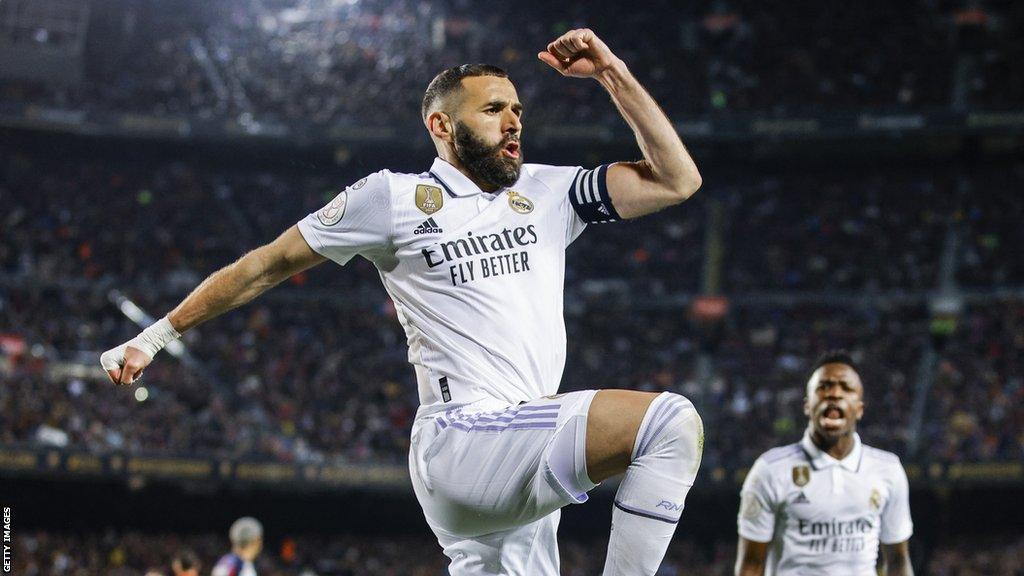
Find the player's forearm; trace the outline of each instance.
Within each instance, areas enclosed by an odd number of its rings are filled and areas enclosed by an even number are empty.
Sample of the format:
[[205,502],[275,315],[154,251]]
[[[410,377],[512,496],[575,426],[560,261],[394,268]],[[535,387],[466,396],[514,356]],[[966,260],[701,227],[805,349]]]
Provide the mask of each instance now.
[[879,571],[879,576],[913,576],[914,572],[908,555],[897,554],[886,557],[884,563]]
[[764,576],[764,564],[760,562],[744,561],[737,562],[734,572],[736,576]]
[[662,186],[686,199],[699,189],[702,181],[696,165],[668,118],[653,98],[633,75],[622,61],[618,61],[596,77],[602,86],[607,90],[616,106],[634,133],[640,148],[655,180]]
[[167,316],[172,326],[181,333],[252,300],[290,275],[288,270],[273,265],[265,253],[267,247],[263,247],[250,252],[235,262],[219,270],[207,278],[196,288],[173,310]]

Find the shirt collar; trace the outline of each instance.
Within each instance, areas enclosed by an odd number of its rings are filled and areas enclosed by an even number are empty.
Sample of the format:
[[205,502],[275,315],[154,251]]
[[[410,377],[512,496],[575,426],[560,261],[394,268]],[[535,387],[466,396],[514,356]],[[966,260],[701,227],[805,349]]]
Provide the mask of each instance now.
[[[483,191],[471,180],[464,174],[448,162],[438,157],[434,161],[428,173],[438,181],[448,194],[453,197],[464,197],[482,193]],[[501,192],[503,188],[494,193],[495,195]]]
[[838,465],[847,470],[855,473],[859,469],[863,451],[861,441],[859,435],[855,432],[853,433],[854,443],[854,447],[848,455],[841,460],[837,459],[818,448],[811,439],[810,434],[810,430],[806,430],[801,441],[801,446],[809,458],[814,469],[819,470]]

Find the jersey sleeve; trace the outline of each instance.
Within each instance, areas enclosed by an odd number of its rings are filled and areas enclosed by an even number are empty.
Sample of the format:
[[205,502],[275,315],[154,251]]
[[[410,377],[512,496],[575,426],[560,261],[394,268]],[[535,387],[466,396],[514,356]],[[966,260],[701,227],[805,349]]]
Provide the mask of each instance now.
[[579,219],[587,223],[604,223],[618,221],[620,218],[613,205],[607,187],[607,175],[608,165],[603,165],[591,170],[581,169],[576,173],[569,191],[570,202]]
[[592,170],[576,167],[532,165],[530,169],[534,176],[540,179],[548,189],[561,198],[560,204],[565,237],[565,246],[571,244],[583,231],[589,223],[610,222],[620,219],[608,196],[606,181],[607,166],[601,166]]
[[909,485],[905,470],[901,464],[897,464],[894,468],[891,479],[890,494],[881,514],[881,524],[879,536],[880,544],[895,544],[908,540],[913,532],[913,525],[910,511],[909,496]]
[[370,175],[346,188],[324,207],[308,215],[298,223],[299,230],[310,247],[317,253],[342,265],[358,254],[365,256],[388,245],[391,237],[391,213],[390,193],[386,171],[381,171]]
[[737,522],[739,536],[757,542],[770,542],[774,535],[776,502],[771,487],[768,467],[762,459],[758,459],[747,475],[741,490],[741,502]]

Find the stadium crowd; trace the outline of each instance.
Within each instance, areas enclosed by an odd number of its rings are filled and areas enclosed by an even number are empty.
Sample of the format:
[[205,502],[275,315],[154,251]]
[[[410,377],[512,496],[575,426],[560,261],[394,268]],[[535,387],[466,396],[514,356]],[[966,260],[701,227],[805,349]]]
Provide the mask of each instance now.
[[[489,61],[512,70],[531,117],[552,122],[597,124],[620,121],[605,96],[596,88],[562,80],[536,63],[535,52],[568,28],[593,27],[636,71],[667,110],[681,120],[687,115],[733,112],[790,115],[819,111],[919,111],[923,109],[1014,108],[1024,94],[1024,74],[1012,62],[1021,52],[1022,14],[1007,2],[887,2],[767,5],[747,0],[695,2],[686,5],[660,0],[640,11],[611,3],[598,11],[531,0],[480,9],[478,4],[457,1],[365,0],[358,2],[294,1],[142,4],[120,0],[107,0],[94,6],[86,46],[88,65],[83,83],[60,87],[13,81],[0,84],[2,100],[86,109],[166,115],[183,114],[238,121],[304,122],[332,126],[386,125],[415,119],[423,87],[442,68],[469,61]],[[864,31],[885,28],[884,36]]]
[[1019,302],[974,307],[963,320],[963,327],[943,348],[931,393],[923,438],[929,443],[924,452],[936,461],[959,462],[978,460],[999,460],[1013,462],[1024,460],[1024,305]]
[[[602,287],[655,295],[700,290],[708,205],[711,200],[724,204],[722,290],[731,294],[771,290],[930,290],[936,288],[948,229],[961,231],[956,276],[964,287],[1012,287],[1024,284],[1024,266],[1013,252],[1023,240],[1018,222],[1024,217],[1024,204],[1011,191],[1024,175],[1024,165],[1010,163],[972,172],[965,168],[879,166],[870,170],[837,168],[788,174],[785,169],[752,176],[720,179],[682,208],[636,221],[596,227],[570,249],[567,274],[571,291],[579,280],[602,280]],[[347,172],[217,168],[185,162],[110,162],[106,159],[66,159],[64,155],[28,154],[2,147],[5,178],[0,185],[0,198],[12,208],[5,214],[0,247],[0,272],[46,281],[68,278],[130,286],[144,284],[179,292],[252,247],[269,240],[308,213],[321,207],[343,187],[365,174]],[[358,262],[342,273],[324,267],[293,280],[304,285],[359,290],[375,283],[376,271]],[[133,226],[110,226],[110,222],[130,222]]]
[[[1016,162],[929,164],[902,161],[728,171],[683,207],[636,222],[593,228],[569,249],[566,298],[569,355],[562,390],[617,387],[677,391],[693,399],[708,425],[705,470],[743,468],[768,447],[796,441],[804,426],[801,404],[807,367],[820,351],[843,346],[863,362],[868,408],[859,429],[865,441],[918,463],[1017,462],[1024,460],[1024,244],[1024,164]],[[110,385],[96,367],[99,352],[135,335],[139,327],[117,311],[115,290],[153,314],[165,312],[204,277],[318,208],[361,174],[351,167],[244,166],[207,161],[20,147],[14,135],[0,151],[0,446],[58,447],[88,452],[204,456],[295,463],[404,463],[417,397],[402,330],[373,266],[361,259],[296,275],[263,299],[185,335],[194,364],[162,355],[141,381],[149,397]],[[439,69],[465,61],[491,61],[511,71],[533,127],[549,124],[622,125],[606,94],[593,85],[562,79],[536,62],[534,52],[569,27],[590,26],[627,62],[675,121],[736,113],[780,117],[833,113],[1019,110],[1024,97],[1024,33],[1024,10],[1005,0],[766,4],[749,0],[712,0],[687,4],[658,0],[644,10],[611,2],[598,12],[534,0],[479,7],[463,0],[141,2],[94,0],[86,37],[84,81],[62,86],[0,77],[0,112],[25,104],[81,111],[193,117],[242,125],[279,122],[334,128],[415,125],[423,88]],[[226,545],[221,534],[171,535],[107,530],[89,534],[18,532],[14,573],[31,575],[166,574],[172,554],[190,547],[209,568]],[[257,563],[261,575],[442,575],[445,565],[433,539],[296,535],[275,540]],[[938,547],[929,554],[927,574],[1022,576],[1024,541],[973,537]],[[661,574],[730,574],[735,552],[732,542],[696,545],[682,538],[671,548]],[[562,546],[563,574],[586,576],[600,571],[602,545],[568,540]],[[713,322],[690,314],[687,298],[709,289],[732,299],[725,317]],[[928,298],[947,287],[967,292],[962,310],[939,331]]]
[[[962,170],[904,169],[850,174],[832,171],[790,175],[781,170],[756,182],[739,179],[703,191],[692,203],[639,222],[595,227],[570,248],[566,305],[570,350],[562,389],[616,387],[678,391],[696,401],[707,421],[744,421],[748,426],[714,426],[705,460],[710,466],[744,466],[765,449],[799,437],[803,373],[815,355],[827,348],[849,347],[870,367],[865,437],[908,458],[949,461],[1014,459],[1022,456],[1021,301],[972,305],[941,352],[918,454],[907,453],[919,359],[932,343],[926,300],[873,304],[829,303],[828,294],[896,288],[919,292],[936,288],[948,230],[960,230],[963,242],[956,268],[982,286],[1013,288],[1022,265],[1008,247],[987,260],[976,255],[1014,242],[1024,207],[1005,198],[1020,165],[967,177]],[[153,314],[167,310],[206,275],[325,203],[348,176],[328,174],[302,175],[270,169],[246,172],[187,163],[103,162],[96,159],[14,152],[5,157],[0,197],[8,207],[0,233],[0,320],[6,344],[0,407],[11,416],[0,441],[113,451],[266,458],[290,462],[403,461],[417,400],[401,327],[370,263],[358,258],[344,269],[328,264],[291,279],[264,299],[186,335],[185,343],[200,362],[201,371],[165,356],[146,372],[147,400],[138,404],[130,391],[54,368],[70,363],[92,367],[97,352],[133,336],[139,328],[118,312],[109,295],[116,288]],[[694,321],[671,297],[699,292],[706,256],[707,203],[713,199],[724,205],[722,284],[735,297],[787,289],[822,294],[821,302],[743,304],[713,326]]]
[[[13,552],[15,572],[24,576],[142,576],[146,574],[169,575],[171,559],[183,550],[191,550],[199,557],[204,575],[224,549],[224,536],[212,534],[176,535],[105,530],[95,534],[36,532],[20,534]],[[288,535],[266,548],[255,564],[259,574],[267,576],[442,576],[447,574],[445,560],[430,537],[397,536],[377,537],[338,535]],[[971,537],[935,547],[925,573],[934,576],[1021,576],[1024,564],[1024,541],[1020,538],[989,538]],[[709,576],[731,576],[735,555],[735,544],[731,541],[700,544],[678,537],[669,548],[658,576],[681,576],[688,573]],[[564,539],[559,542],[563,576],[592,576],[600,574],[606,543]]]

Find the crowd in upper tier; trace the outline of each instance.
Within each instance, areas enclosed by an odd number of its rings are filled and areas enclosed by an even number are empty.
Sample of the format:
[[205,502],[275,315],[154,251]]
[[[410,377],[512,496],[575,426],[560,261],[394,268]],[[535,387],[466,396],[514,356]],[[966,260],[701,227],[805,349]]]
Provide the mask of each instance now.
[[[440,70],[459,63],[487,61],[512,71],[530,119],[563,124],[620,122],[611,104],[598,86],[564,79],[538,62],[535,54],[566,29],[592,27],[636,73],[675,120],[697,115],[748,112],[776,115],[797,115],[823,111],[916,111],[934,109],[1012,109],[1024,102],[1024,73],[1012,63],[1024,58],[1024,18],[1011,1],[806,3],[765,4],[748,0],[709,0],[684,4],[660,0],[637,10],[620,3],[563,5],[533,0],[495,6],[462,1],[364,0],[359,2],[295,1],[140,4],[123,0],[109,0],[94,7],[86,34],[84,81],[65,87],[21,81],[0,82],[1,99],[82,109],[231,119],[245,124],[255,121],[300,122],[326,126],[377,126],[415,120],[425,85]],[[39,43],[56,42],[61,36],[36,33]]]

